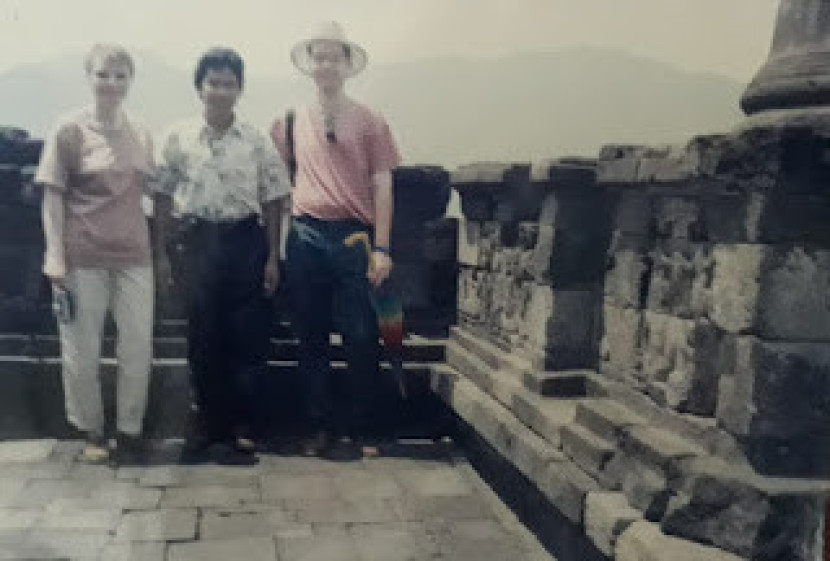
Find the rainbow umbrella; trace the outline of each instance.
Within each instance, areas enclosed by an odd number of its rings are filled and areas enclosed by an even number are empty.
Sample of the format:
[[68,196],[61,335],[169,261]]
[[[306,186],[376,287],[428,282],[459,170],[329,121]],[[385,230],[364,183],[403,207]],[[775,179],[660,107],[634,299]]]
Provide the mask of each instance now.
[[[403,312],[401,300],[388,281],[377,287],[373,287],[370,291],[370,300],[377,317],[380,335],[387,352],[389,363],[395,377],[400,394],[404,399],[408,398],[407,394],[403,369]],[[361,242],[367,254],[369,268],[374,267],[374,262],[369,235],[365,232],[357,232],[348,236],[344,241],[345,246],[352,247]]]

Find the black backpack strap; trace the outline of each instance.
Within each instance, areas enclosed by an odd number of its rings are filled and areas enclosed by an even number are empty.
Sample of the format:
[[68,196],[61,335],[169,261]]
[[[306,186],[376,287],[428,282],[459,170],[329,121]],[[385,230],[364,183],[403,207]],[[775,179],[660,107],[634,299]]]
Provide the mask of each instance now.
[[291,182],[293,185],[296,174],[297,164],[295,149],[294,135],[295,113],[294,109],[289,109],[286,113],[285,118],[285,136],[288,159],[287,165]]

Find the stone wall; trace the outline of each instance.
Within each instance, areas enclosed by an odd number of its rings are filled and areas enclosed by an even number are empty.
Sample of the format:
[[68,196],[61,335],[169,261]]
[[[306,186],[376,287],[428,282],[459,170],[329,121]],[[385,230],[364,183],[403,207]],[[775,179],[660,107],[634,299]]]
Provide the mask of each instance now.
[[[564,455],[592,480],[582,489],[585,532],[592,533],[591,493],[613,493],[613,500],[630,505],[664,534],[754,559],[810,559],[830,470],[830,281],[830,141],[809,128],[778,127],[695,138],[683,147],[605,146],[596,161],[564,159],[536,164],[478,164],[461,167],[450,176],[460,196],[458,325],[447,351],[450,365],[555,448],[538,457]],[[491,431],[494,444],[509,451],[517,437],[504,427]],[[490,345],[506,356],[475,362]],[[534,480],[543,493],[552,482],[544,475]],[[487,433],[489,421],[476,428]]]
[[600,153],[597,180],[614,200],[613,231],[603,305],[605,327],[599,363],[603,374],[623,381],[665,409],[702,419],[735,439],[754,468],[767,474],[828,476],[830,469],[829,455],[821,453],[830,439],[830,303],[830,193],[825,186],[830,178],[829,139],[815,135],[808,129],[755,129],[734,135],[698,137],[682,148],[666,149],[610,145]]
[[40,193],[32,182],[42,145],[39,140],[31,139],[26,131],[0,126],[0,328],[7,329],[13,326],[29,331],[35,328],[42,314],[37,313],[43,306],[43,286],[40,271],[43,254],[43,243],[40,222]]

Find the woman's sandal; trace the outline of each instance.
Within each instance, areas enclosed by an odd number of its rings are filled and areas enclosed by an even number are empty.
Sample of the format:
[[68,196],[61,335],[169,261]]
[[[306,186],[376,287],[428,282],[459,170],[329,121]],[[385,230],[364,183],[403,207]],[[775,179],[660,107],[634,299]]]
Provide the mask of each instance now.
[[107,440],[102,436],[96,436],[88,437],[78,457],[79,462],[90,464],[103,464],[108,462],[110,455]]

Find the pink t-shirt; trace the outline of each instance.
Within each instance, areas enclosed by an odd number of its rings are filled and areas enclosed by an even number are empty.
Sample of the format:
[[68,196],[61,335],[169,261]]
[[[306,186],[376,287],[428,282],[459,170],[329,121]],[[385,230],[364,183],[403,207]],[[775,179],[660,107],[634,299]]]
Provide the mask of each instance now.
[[67,268],[121,268],[151,265],[151,256],[147,221],[141,206],[141,199],[153,168],[152,140],[146,130],[122,115],[116,129],[105,129],[95,121],[89,108],[63,118],[45,143],[35,181],[63,192],[65,205],[63,239]]
[[[334,126],[336,142],[327,141],[323,120],[319,110],[309,106],[299,108],[296,112],[294,127],[294,146],[297,168],[292,199],[292,214],[309,216],[325,220],[356,219],[366,224],[375,224],[374,189],[371,178],[376,173],[389,171],[400,163],[400,157],[389,127],[381,115],[358,103],[350,102],[338,116]],[[284,123],[281,118],[272,125],[271,136],[283,158],[287,158]]]

